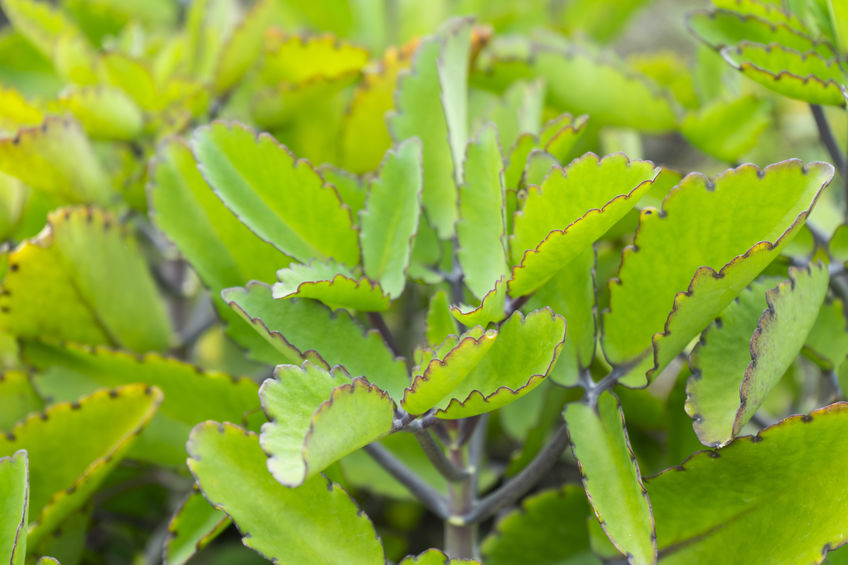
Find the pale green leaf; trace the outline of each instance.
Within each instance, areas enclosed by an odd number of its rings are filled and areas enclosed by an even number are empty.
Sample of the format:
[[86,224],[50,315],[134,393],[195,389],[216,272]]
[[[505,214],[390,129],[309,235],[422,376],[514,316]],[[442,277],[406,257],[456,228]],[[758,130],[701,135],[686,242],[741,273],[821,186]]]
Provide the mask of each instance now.
[[35,387],[45,396],[57,401],[70,401],[104,387],[117,387],[132,383],[142,383],[159,388],[164,394],[164,399],[156,415],[130,450],[133,458],[175,467],[182,467],[185,458],[184,445],[191,428],[198,423],[214,417],[240,423],[248,413],[259,410],[258,387],[253,381],[245,377],[238,378],[218,371],[206,371],[184,362],[152,353],[138,356],[101,347],[93,348],[67,343],[63,344],[37,341],[24,343],[22,355],[30,363],[44,372],[36,377]]
[[848,404],[838,403],[801,416],[793,416],[753,436],[740,438],[721,450],[698,453],[681,465],[646,481],[657,526],[657,540],[663,564],[724,563],[731,565],[753,563],[820,563],[828,549],[840,546],[848,540],[848,519],[844,511],[848,496],[843,488],[845,474],[848,469],[845,436],[848,431]]
[[[28,531],[28,543],[35,546],[66,517],[81,507],[125,454],[137,434],[151,418],[162,399],[161,391],[142,385],[130,385],[117,389],[101,390],[77,402],[54,404],[42,414],[33,415],[18,424],[7,434],[0,437],[0,455],[9,455],[20,449],[27,450],[30,465],[30,521]],[[78,441],[83,435],[86,441]]]
[[618,399],[611,393],[605,392],[599,397],[596,408],[582,403],[571,403],[566,406],[564,417],[567,424],[573,452],[579,465],[584,487],[598,519],[612,542],[620,551],[628,556],[628,561],[633,564],[656,563],[657,548],[654,534],[655,530],[650,504],[635,457],[631,449]]
[[81,87],[65,90],[58,99],[58,105],[73,114],[91,138],[126,141],[134,139],[141,133],[144,118],[140,109],[130,97],[121,90],[104,86],[97,87]]
[[469,559],[451,559],[444,553],[437,549],[429,549],[415,556],[409,556],[403,559],[399,565],[479,565],[479,562]]
[[475,296],[482,299],[508,271],[505,246],[506,242],[506,224],[504,212],[504,190],[503,163],[496,129],[492,125],[481,130],[476,139],[468,143],[464,166],[464,180],[459,190],[459,218],[456,228],[458,242],[457,257],[462,268],[465,283]]
[[760,170],[750,164],[726,171],[712,180],[700,175],[689,175],[665,198],[662,211],[646,207],[642,212],[634,246],[625,250],[617,280],[610,287],[610,311],[604,315],[602,343],[607,360],[616,365],[634,364],[623,381],[629,386],[645,384],[645,373],[650,376],[660,370],[699,333],[774,259],[803,223],[823,186],[832,179],[833,169],[826,163],[814,163],[807,166],[796,160],[789,160]]
[[[467,327],[481,326],[486,327],[492,323],[497,323],[505,319],[506,313],[505,309],[507,294],[506,276],[496,282],[494,288],[485,294],[482,298],[480,306],[476,307],[471,306],[455,305],[450,307],[450,312],[457,321]],[[543,307],[548,304],[545,303],[538,307]]]
[[390,433],[393,423],[394,404],[387,394],[360,378],[352,380],[341,369],[329,372],[306,361],[302,368],[292,365],[279,365],[275,371],[275,379],[267,379],[259,392],[263,408],[270,421],[262,426],[260,445],[269,456],[268,469],[281,484],[296,487],[344,456]]
[[229,289],[223,293],[225,301],[257,329],[282,354],[280,359],[298,364],[307,359],[326,368],[341,364],[352,377],[364,376],[371,383],[386,391],[394,399],[399,399],[408,383],[407,373],[403,360],[395,358],[377,332],[365,332],[347,312],[343,310],[332,313],[328,308],[307,299],[273,300],[269,286],[257,283],[247,285],[247,289]]
[[846,320],[844,305],[842,300],[835,298],[831,300],[826,300],[819,311],[818,316],[806,339],[803,351],[825,370],[833,370],[838,369],[848,356],[848,320]]
[[226,42],[222,45],[212,78],[212,89],[215,94],[224,93],[234,87],[261,55],[263,44],[264,33],[273,15],[275,4],[272,0],[258,0],[250,8],[239,23],[231,32]]
[[421,206],[422,172],[421,143],[414,139],[403,142],[395,151],[389,151],[384,158],[377,177],[369,183],[367,199],[364,208],[360,213],[360,239],[364,272],[372,280],[377,281],[390,297],[395,298],[402,293],[405,283],[405,274],[409,264],[413,239],[417,231]]
[[492,533],[483,542],[481,549],[487,565],[600,565],[600,560],[593,555],[589,543],[587,519],[591,512],[582,488],[575,485],[567,485],[555,490],[547,490],[527,498],[521,503],[521,508],[510,512],[498,520]]
[[729,162],[735,162],[744,154],[755,147],[760,135],[771,122],[771,106],[767,101],[751,95],[745,95],[730,101],[718,100],[686,115],[680,123],[681,133],[696,147],[718,159]]
[[0,560],[11,565],[23,565],[27,549],[27,530],[29,499],[29,476],[27,451],[20,450],[7,457],[0,457],[0,491],[3,495],[0,501]]
[[254,233],[283,252],[302,261],[332,258],[351,267],[359,263],[359,248],[349,209],[343,205],[333,187],[326,185],[308,162],[297,159],[268,134],[256,135],[243,125],[218,123],[195,130],[193,147],[201,172],[220,198]]
[[0,374],[0,430],[9,430],[14,423],[22,419],[30,413],[40,411],[43,406],[43,402],[33,386],[30,375],[22,371],[11,370]]
[[[496,126],[501,145],[505,149],[512,148],[521,135],[538,136],[540,132],[545,95],[545,85],[543,80],[537,79],[532,81],[516,81],[498,98],[488,108],[482,109],[483,113],[476,120],[472,119],[472,132],[479,128],[473,126],[479,121],[483,125],[487,122],[491,122]],[[472,99],[472,105],[469,109],[473,114],[475,110]],[[472,91],[473,94],[482,91]]]
[[355,224],[359,216],[359,212],[364,208],[367,195],[367,189],[363,179],[350,172],[335,167],[329,164],[323,164],[317,169],[324,181],[332,185],[338,193],[343,203],[350,208]]
[[35,0],[3,0],[2,7],[5,15],[15,28],[19,32],[46,57],[52,57],[59,38],[68,36],[82,38],[82,34],[73,21],[60,10],[49,3]]
[[451,315],[452,311],[445,291],[439,290],[431,297],[426,318],[426,336],[428,343],[435,345],[444,341],[448,336],[457,332],[457,327]]
[[299,565],[303,563],[322,563],[344,565],[382,565],[384,561],[383,549],[370,521],[342,489],[322,476],[315,476],[294,490],[277,482],[266,468],[266,458],[255,435],[231,424],[208,422],[195,427],[187,446],[189,456],[188,465],[205,497],[216,507],[227,513],[239,527],[245,545],[282,565]]
[[366,311],[383,311],[389,308],[390,300],[379,285],[366,278],[356,279],[352,273],[342,265],[330,260],[322,263],[314,260],[307,265],[294,264],[277,272],[277,276],[280,282],[273,284],[272,295],[274,299],[285,299],[296,297],[316,299],[333,309],[343,308]]
[[0,296],[0,327],[24,339],[50,338],[80,342],[92,345],[107,344],[136,351],[163,350],[169,346],[171,329],[168,316],[140,250],[126,227],[110,214],[97,209],[77,207],[56,210],[48,215],[48,227],[34,239],[23,243],[9,255],[10,270],[3,283],[4,294]]
[[165,565],[182,565],[191,559],[194,555],[205,547],[231,524],[230,518],[220,510],[213,507],[206,501],[199,490],[193,490],[186,498],[173,516],[168,525],[168,537],[166,541],[163,555]]

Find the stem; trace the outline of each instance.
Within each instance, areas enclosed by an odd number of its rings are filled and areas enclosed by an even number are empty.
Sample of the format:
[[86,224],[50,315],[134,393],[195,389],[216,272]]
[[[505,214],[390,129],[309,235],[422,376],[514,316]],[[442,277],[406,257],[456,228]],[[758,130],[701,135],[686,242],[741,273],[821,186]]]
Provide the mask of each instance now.
[[399,356],[399,351],[393,336],[385,321],[379,312],[369,312],[368,315],[369,320],[374,328],[378,331],[387,345],[395,356]]
[[476,524],[490,517],[502,508],[514,502],[531,489],[558,460],[569,441],[566,427],[564,422],[556,432],[551,440],[521,472],[498,489],[482,499],[473,509],[462,517],[465,523]]
[[[474,489],[475,480],[473,474],[468,474],[461,482],[448,484],[449,502],[451,515],[445,522],[445,550],[449,557],[463,559],[476,559],[477,525],[464,520],[463,516],[473,508],[475,496]],[[454,447],[449,450],[449,457],[453,465],[464,468],[466,465],[463,447]]]
[[458,467],[448,458],[427,430],[413,427],[411,430],[425,454],[441,475],[451,482],[459,482],[467,479],[470,475],[469,470],[464,467]]
[[390,474],[403,485],[426,506],[440,518],[444,520],[448,519],[449,515],[448,503],[443,496],[421,478],[418,474],[413,471],[381,445],[373,443],[364,447],[365,451]]
[[820,139],[825,146],[835,166],[841,174],[845,174],[845,159],[841,152],[825,116],[821,106],[814,104],[809,104],[818,129]]

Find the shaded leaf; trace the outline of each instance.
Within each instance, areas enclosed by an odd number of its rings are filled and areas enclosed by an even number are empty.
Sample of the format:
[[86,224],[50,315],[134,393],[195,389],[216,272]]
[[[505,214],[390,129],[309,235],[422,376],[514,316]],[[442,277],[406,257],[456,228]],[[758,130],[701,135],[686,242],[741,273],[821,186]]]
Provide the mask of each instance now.
[[806,339],[803,351],[825,370],[831,370],[838,369],[848,356],[848,320],[846,320],[844,305],[840,299],[836,298],[830,301],[826,300],[819,312],[815,322]]
[[613,364],[634,364],[623,382],[629,386],[645,384],[644,374],[651,376],[661,369],[713,320],[716,315],[775,258],[803,223],[823,186],[832,178],[832,167],[821,162],[805,166],[798,160],[788,160],[760,170],[750,164],[729,170],[711,180],[701,175],[689,175],[665,198],[662,211],[646,207],[642,212],[634,245],[624,251],[617,281],[610,284],[610,310],[604,314],[602,343],[606,357]]
[[333,462],[389,433],[392,429],[394,404],[387,394],[360,378],[352,380],[343,370],[335,369],[329,372],[306,361],[302,368],[292,365],[278,365],[275,371],[275,379],[266,379],[260,391],[263,408],[270,421],[262,426],[260,445],[269,456],[268,468],[277,480],[287,486],[296,487],[322,471]]
[[115,217],[98,209],[77,207],[57,210],[47,216],[48,227],[35,238],[20,245],[11,254],[9,259],[10,269],[3,283],[3,293],[0,297],[0,327],[24,339],[49,338],[81,342],[92,345],[107,344],[136,351],[161,350],[168,348],[171,330],[169,319],[141,252],[125,226],[119,223]]
[[630,563],[655,563],[657,550],[651,506],[633,453],[630,447],[623,416],[618,400],[612,393],[604,392],[599,398],[595,408],[583,403],[567,404],[564,415],[572,445],[572,451],[577,459],[585,489],[600,522],[613,544],[623,553],[627,555]]
[[[740,438],[721,450],[697,453],[679,467],[671,469],[647,481],[657,527],[658,544],[665,564],[710,562],[739,563],[764,562],[819,563],[829,549],[837,547],[846,542],[846,516],[843,510],[847,498],[842,486],[847,469],[845,435],[848,430],[848,403],[838,403],[801,416],[792,416],[754,436]],[[775,516],[792,516],[786,520],[775,520]],[[809,474],[810,467],[817,468],[817,473]]]
[[771,104],[750,94],[730,101],[717,100],[694,112],[686,114],[680,125],[681,132],[693,145],[706,153],[723,161],[734,162],[756,146],[759,137],[771,121]]
[[67,343],[33,341],[25,344],[22,353],[29,363],[45,371],[36,377],[35,387],[45,396],[57,401],[70,401],[104,387],[117,387],[132,383],[142,383],[156,387],[164,393],[164,399],[157,413],[133,446],[130,453],[133,458],[181,468],[185,459],[184,443],[193,425],[214,417],[241,423],[247,413],[259,410],[257,384],[245,377],[237,378],[218,371],[206,371],[182,361],[152,353],[139,356],[102,347],[93,348]]
[[[467,327],[481,326],[486,328],[489,324],[500,322],[505,318],[506,314],[505,308],[506,304],[507,293],[506,276],[496,282],[494,288],[485,294],[482,298],[480,306],[476,307],[459,305],[450,307],[450,312],[457,321]],[[547,303],[539,307],[545,307]]]
[[185,499],[168,524],[168,537],[165,543],[163,558],[165,565],[182,565],[191,559],[194,555],[205,547],[232,524],[230,518],[220,510],[213,507],[206,501],[199,490],[193,490]]
[[402,293],[405,283],[405,275],[409,264],[413,239],[417,231],[421,206],[422,172],[421,143],[414,139],[403,142],[395,151],[389,151],[384,158],[377,177],[369,183],[367,199],[364,208],[360,213],[360,239],[364,272],[372,280],[377,281],[389,297],[395,298]]
[[[189,455],[188,465],[205,497],[216,507],[230,515],[242,534],[244,544],[264,556],[282,564],[294,564],[320,562],[343,565],[375,565],[384,563],[383,549],[370,521],[340,487],[321,476],[315,476],[296,489],[287,488],[277,482],[266,468],[266,458],[255,435],[231,424],[209,422],[199,425],[193,430],[187,447]],[[330,529],[335,533],[330,538],[326,534]]]
[[0,501],[0,560],[11,565],[23,565],[27,549],[27,535],[26,528],[28,520],[29,494],[29,476],[27,451],[20,450],[7,457],[0,458],[0,493],[4,493]]
[[257,235],[283,252],[304,262],[314,258],[320,259],[333,258],[349,266],[359,264],[359,250],[356,231],[353,227],[350,212],[342,203],[333,187],[326,185],[308,162],[297,159],[268,134],[256,135],[242,125],[217,122],[195,131],[193,147],[201,172],[223,202]]

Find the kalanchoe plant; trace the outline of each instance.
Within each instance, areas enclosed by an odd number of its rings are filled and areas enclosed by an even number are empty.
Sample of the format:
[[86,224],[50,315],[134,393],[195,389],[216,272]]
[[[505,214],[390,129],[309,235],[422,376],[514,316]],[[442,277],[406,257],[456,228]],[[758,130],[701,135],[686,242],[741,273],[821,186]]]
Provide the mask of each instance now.
[[[251,562],[306,564],[807,563],[845,560],[848,406],[846,238],[829,184],[845,165],[819,103],[844,107],[844,9],[838,1],[723,0],[688,17],[689,28],[706,44],[689,72],[683,59],[662,52],[618,58],[607,46],[641,2],[598,1],[502,3],[331,3],[321,7],[272,0],[156,2],[1,0],[9,26],[0,33],[0,238],[0,379],[0,561],[12,563]],[[805,161],[769,149],[769,137],[789,135],[771,113],[785,103],[748,82],[724,90],[725,68],[711,49],[758,83],[811,104],[826,149],[804,146]],[[648,150],[652,139],[682,140],[709,156],[709,174],[677,172]],[[768,165],[737,164],[753,150]],[[826,150],[836,166],[814,160]],[[526,32],[544,22],[554,30]]]

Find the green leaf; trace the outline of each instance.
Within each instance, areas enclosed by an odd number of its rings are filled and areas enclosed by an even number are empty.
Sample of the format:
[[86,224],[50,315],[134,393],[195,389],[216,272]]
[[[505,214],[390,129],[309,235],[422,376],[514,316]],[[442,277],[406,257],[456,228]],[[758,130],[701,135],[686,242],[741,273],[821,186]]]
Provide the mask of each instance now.
[[504,212],[504,190],[503,163],[496,129],[491,125],[482,129],[475,140],[468,143],[464,165],[464,180],[459,190],[459,219],[456,226],[458,242],[457,255],[464,277],[464,282],[475,296],[482,299],[508,271],[506,252],[506,222]]
[[238,82],[253,65],[262,52],[264,33],[272,18],[275,5],[272,0],[258,0],[250,8],[222,46],[212,78],[212,89],[215,94],[222,94],[234,87]]
[[168,537],[166,541],[163,555],[165,565],[182,565],[191,559],[194,555],[205,547],[221,533],[228,528],[231,523],[230,518],[220,510],[213,507],[206,501],[200,491],[195,489],[188,495],[174,515],[168,525]]
[[687,15],[687,24],[690,31],[713,49],[718,50],[726,46],[735,46],[744,41],[766,45],[775,44],[801,52],[813,51],[826,58],[832,57],[836,54],[828,43],[818,41],[784,23],[773,23],[754,15],[739,13],[721,9],[712,10],[696,10]]
[[248,348],[253,357],[272,364],[280,359],[275,350],[226,305],[220,296],[221,290],[252,280],[272,281],[277,270],[289,264],[292,260],[255,235],[231,213],[205,182],[197,167],[188,145],[174,138],[160,145],[151,174],[153,181],[148,190],[151,214],[156,224],[180,250],[209,289],[214,303],[223,320],[228,326],[228,334],[241,345]]
[[541,383],[556,360],[565,337],[565,321],[547,308],[530,313],[526,318],[519,312],[512,315],[496,330],[485,331],[479,326],[451,343],[451,338],[425,358],[426,364],[421,365],[421,372],[415,372],[412,384],[404,393],[403,406],[412,413],[420,413],[435,407],[437,417],[448,419],[461,418],[489,412],[513,401],[528,393]]
[[399,565],[479,565],[479,562],[469,559],[451,559],[444,553],[437,549],[429,549],[415,556],[409,556],[403,559]]
[[816,320],[806,339],[804,346],[804,353],[810,357],[822,368],[829,371],[838,369],[848,356],[848,322],[845,315],[844,303],[838,297],[831,300],[826,299],[819,312]]
[[395,400],[399,399],[408,383],[407,372],[403,360],[395,358],[377,332],[365,332],[344,309],[333,313],[325,307],[315,302],[303,299],[273,300],[269,286],[253,282],[244,289],[230,289],[223,292],[224,300],[259,331],[281,354],[282,359],[298,364],[307,359],[326,368],[341,364],[352,377],[364,376],[371,383],[386,391]]
[[490,88],[502,88],[518,79],[544,78],[547,86],[547,103],[559,111],[576,114],[588,114],[596,124],[633,128],[642,131],[657,133],[674,129],[677,121],[675,104],[668,92],[663,90],[610,53],[593,53],[558,36],[534,40],[512,37],[493,40],[480,57],[475,83]]
[[590,247],[571,262],[569,268],[562,269],[548,282],[534,293],[527,303],[529,309],[541,308],[545,306],[551,307],[555,313],[567,320],[567,336],[561,353],[549,375],[552,380],[562,386],[576,386],[580,370],[588,368],[594,359],[596,339],[595,298],[595,280],[594,273],[596,261],[594,249]]
[[437,344],[443,342],[449,335],[457,333],[457,327],[451,314],[451,308],[445,291],[439,290],[431,297],[427,315],[426,322],[426,337],[429,344]]
[[[516,81],[505,91],[502,97],[496,99],[477,120],[472,120],[473,125],[479,120],[485,126],[486,121],[495,124],[502,148],[509,148],[513,147],[521,135],[539,136],[545,97],[545,85],[543,80],[537,79],[532,81]],[[473,99],[470,111],[474,112]],[[479,129],[472,125],[472,131]],[[479,91],[472,91],[473,94]]]
[[[208,422],[194,428],[187,446],[189,456],[188,465],[205,497],[216,507],[230,515],[242,534],[244,544],[267,558],[284,565],[298,565],[302,563],[322,563],[344,565],[375,565],[384,563],[383,549],[370,521],[340,487],[317,475],[294,490],[279,484],[266,469],[266,456],[261,450],[257,436],[231,424]],[[334,536],[327,537],[327,531],[334,531]]]
[[763,284],[754,285],[751,291],[742,294],[739,301],[731,304],[717,321],[704,332],[703,341],[691,352],[690,363],[693,373],[688,384],[686,410],[695,422],[694,428],[702,443],[714,447],[723,445],[738,435],[762,403],[766,395],[780,379],[798,355],[812,327],[827,290],[829,279],[827,269],[817,263],[808,270],[790,269],[790,279],[763,294]]
[[709,155],[724,161],[735,162],[744,154],[756,146],[759,136],[771,122],[771,106],[767,101],[751,95],[745,95],[730,101],[718,100],[686,115],[681,122],[681,132],[689,142]]
[[28,414],[42,410],[43,402],[34,388],[29,374],[22,371],[11,370],[0,374],[0,430],[9,430],[14,423],[22,419]]
[[[505,311],[507,292],[506,277],[502,277],[495,285],[496,286],[482,297],[481,303],[478,307],[458,305],[450,307],[450,312],[457,321],[467,327],[481,326],[486,327],[492,323],[497,323],[505,319],[506,315]],[[546,303],[538,307],[542,308],[548,304]]]
[[373,283],[368,278],[355,279],[353,274],[343,266],[331,260],[321,263],[312,260],[308,265],[294,264],[277,272],[279,281],[272,286],[272,296],[276,299],[285,299],[295,297],[316,299],[333,309],[344,308],[367,311],[383,311],[389,308],[390,300],[379,284]]
[[512,261],[517,265],[509,282],[509,290],[512,297],[529,294],[541,287],[586,250],[610,228],[622,218],[650,188],[659,171],[650,161],[630,161],[623,153],[600,158],[590,153],[572,162],[567,168],[554,168],[538,187],[530,187],[523,208],[516,213],[514,233],[510,242]]
[[87,134],[96,139],[127,141],[134,139],[141,133],[144,118],[140,109],[130,97],[121,90],[104,86],[80,87],[63,91],[58,100],[58,105],[63,109],[72,113],[85,130]]
[[729,170],[711,180],[701,175],[689,175],[665,198],[662,211],[646,207],[642,212],[634,245],[624,251],[617,281],[610,284],[610,310],[604,314],[602,343],[606,357],[614,365],[633,364],[623,381],[628,387],[645,384],[643,375],[654,376],[699,333],[771,262],[802,225],[819,193],[832,177],[832,168],[826,163],[814,163],[807,166],[796,160],[788,160],[760,170],[750,164]]
[[780,2],[774,2],[759,0],[713,0],[712,3],[716,8],[736,12],[740,14],[756,16],[761,19],[776,24],[782,23],[802,32],[807,27],[800,21],[796,15],[791,12],[791,8]]
[[23,565],[26,554],[27,538],[26,530],[29,501],[29,476],[27,451],[20,450],[7,457],[0,458],[0,491],[3,495],[0,505],[0,560],[11,565]]
[[363,179],[345,170],[337,168],[329,164],[323,164],[317,170],[326,183],[328,183],[335,187],[343,203],[350,208],[355,225],[360,211],[364,208],[367,195],[367,191]]
[[268,469],[278,481],[287,486],[297,487],[344,456],[390,433],[393,425],[394,404],[387,394],[360,378],[352,380],[343,370],[336,369],[331,372],[305,361],[303,368],[292,365],[279,365],[275,371],[275,379],[267,379],[259,392],[263,408],[270,421],[262,426],[260,445],[269,456]]
[[55,48],[60,38],[69,36],[82,38],[82,33],[70,19],[62,12],[49,3],[32,0],[3,0],[2,7],[5,15],[17,31],[21,34],[47,58],[53,57]]
[[369,183],[367,199],[364,208],[360,213],[360,239],[364,272],[370,279],[379,282],[389,297],[396,298],[404,289],[406,270],[409,264],[413,239],[417,231],[421,205],[422,175],[421,143],[414,139],[403,142],[395,151],[387,152],[377,177]]
[[48,227],[34,239],[23,243],[11,253],[9,260],[10,269],[3,283],[4,294],[0,296],[0,327],[23,339],[51,338],[79,342],[92,345],[107,344],[136,351],[163,350],[168,348],[171,330],[169,319],[143,257],[129,231],[110,214],[97,209],[77,207],[56,210],[48,215]]
[[411,137],[418,137],[422,144],[423,189],[422,202],[429,219],[441,238],[446,239],[453,235],[458,214],[457,205],[457,187],[462,177],[462,163],[467,137],[467,78],[470,53],[471,19],[456,19],[448,22],[434,35],[420,44],[409,69],[400,74],[395,94],[396,110],[387,117],[391,136],[398,142]]
[[544,565],[549,564],[600,565],[600,560],[593,555],[589,543],[589,536],[586,519],[591,514],[584,491],[578,485],[567,485],[559,489],[543,491],[525,499],[520,508],[512,511],[499,519],[492,532],[483,542],[481,549],[487,565]]
[[92,504],[89,502],[81,509],[74,512],[62,521],[54,531],[50,533],[35,547],[30,547],[28,551],[30,555],[52,555],[57,561],[61,560],[65,565],[80,564],[85,549],[88,531],[91,527],[92,509]]
[[0,139],[0,171],[20,180],[33,189],[58,198],[67,203],[88,203],[108,205],[116,201],[116,195],[113,191],[108,177],[81,128],[75,120],[62,118],[47,118],[40,127],[20,129],[15,137]]
[[604,392],[599,398],[595,408],[583,403],[569,403],[563,414],[567,425],[574,455],[577,459],[584,487],[598,519],[612,542],[626,556],[631,564],[655,563],[657,550],[654,525],[650,504],[635,457],[630,447],[623,415],[617,398],[611,392]]
[[121,90],[130,96],[143,110],[152,111],[160,111],[164,108],[166,99],[162,97],[151,68],[148,62],[123,53],[112,51],[98,56],[96,69],[99,82]]
[[[838,403],[801,416],[792,416],[754,436],[741,438],[721,450],[697,453],[678,468],[670,469],[647,482],[657,526],[658,545],[665,564],[714,563],[726,562],[741,563],[819,563],[827,551],[846,542],[846,525],[843,489],[847,453],[844,439],[848,429],[848,403]],[[774,517],[792,517],[778,520]]]
[[259,410],[258,386],[247,377],[238,378],[216,371],[206,371],[184,362],[152,353],[139,356],[102,347],[92,348],[73,344],[32,341],[24,344],[22,354],[27,361],[44,372],[36,377],[35,387],[46,397],[59,401],[70,401],[101,388],[122,386],[131,383],[142,383],[156,387],[164,393],[164,399],[157,413],[133,446],[131,457],[174,467],[182,467],[185,460],[184,444],[193,425],[214,417],[241,423],[247,413]]
[[335,37],[328,35],[309,37],[277,33],[269,34],[265,50],[263,65],[259,72],[259,78],[263,84],[294,83],[301,83],[319,76],[328,78],[340,76],[362,69],[368,61],[368,51],[361,47],[348,43],[341,42]]
[[721,54],[728,63],[749,78],[780,94],[814,104],[845,105],[844,85],[848,82],[848,78],[841,69],[837,58],[826,59],[815,52],[800,52],[785,46],[771,44],[767,45],[743,42],[736,47],[727,47],[721,50]]
[[162,399],[162,393],[157,389],[140,385],[129,385],[119,389],[101,390],[77,402],[56,404],[48,408],[44,413],[31,416],[18,424],[7,434],[0,437],[0,454],[11,454],[20,449],[27,450],[30,465],[30,497],[31,519],[28,530],[28,543],[35,546],[66,517],[81,507],[125,454],[137,434],[151,418]]
[[10,131],[14,131],[23,126],[35,126],[39,125],[43,122],[44,118],[43,114],[37,106],[27,101],[25,97],[18,91],[10,88],[4,88],[0,85],[0,131],[6,130]]
[[297,159],[268,134],[256,135],[242,125],[217,122],[195,130],[193,147],[201,172],[220,198],[252,231],[284,253],[303,261],[332,258],[349,266],[359,264],[359,250],[356,231],[353,227],[350,212],[342,203],[333,187],[326,185],[308,162]]

